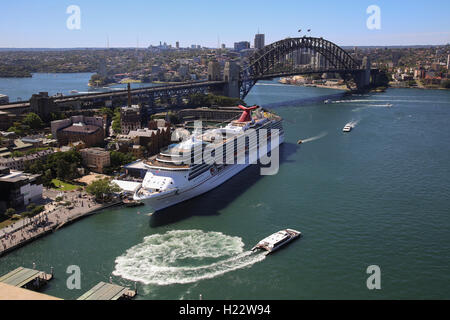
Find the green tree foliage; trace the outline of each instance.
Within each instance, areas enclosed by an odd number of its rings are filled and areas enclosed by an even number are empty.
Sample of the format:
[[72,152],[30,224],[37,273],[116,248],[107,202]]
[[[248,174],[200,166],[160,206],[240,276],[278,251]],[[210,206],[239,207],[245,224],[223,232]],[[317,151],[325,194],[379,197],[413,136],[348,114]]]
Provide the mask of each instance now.
[[51,169],[47,169],[42,177],[43,184],[44,186],[49,188],[54,187],[53,182],[52,184],[53,176],[52,171]]
[[132,153],[124,153],[116,151],[111,151],[110,157],[111,159],[111,167],[119,167],[127,164],[132,162],[136,160]]
[[28,113],[22,121],[22,124],[28,126],[33,130],[37,130],[41,129],[44,125],[43,121],[42,120],[37,114],[33,113]]
[[211,94],[203,95],[205,94],[194,94],[189,97],[188,104],[195,107],[209,107],[215,105],[223,107],[226,106],[236,106],[240,104],[245,105],[243,101],[237,98],[232,98],[224,96],[220,96]]
[[32,74],[24,67],[23,66],[11,65],[0,64],[0,77],[8,78],[12,77],[17,78],[17,77],[24,78],[31,78]]
[[31,128],[28,126],[24,125],[20,122],[14,122],[12,128],[11,126],[8,130],[8,132],[13,132],[17,135],[19,136],[23,136],[28,134],[31,133]]
[[35,174],[43,174],[43,183],[47,186],[51,186],[51,180],[55,178],[65,181],[72,181],[80,176],[78,172],[77,168],[81,166],[82,159],[81,154],[77,151],[73,149],[73,150],[66,152],[60,152],[54,153],[48,156],[45,162],[40,161],[26,167],[26,171]]
[[388,87],[389,86],[389,82],[392,77],[391,76],[387,71],[383,70],[382,69],[376,79],[375,87],[376,86]]
[[124,153],[117,151],[111,151],[110,156],[111,165],[108,167],[103,169],[105,174],[110,174],[114,172],[115,171],[120,170],[121,166],[125,165],[132,162],[136,160],[136,159],[132,153]]
[[180,121],[179,117],[176,115],[178,114],[172,111],[169,111],[168,114],[168,119],[171,124],[178,124]]
[[0,214],[0,219],[3,219],[1,220],[8,218],[10,218],[16,214],[16,210],[13,208],[8,208],[5,212],[1,213]]
[[[36,204],[32,203],[28,205],[26,209],[27,209],[28,216],[35,216],[44,211],[44,206],[42,205],[37,206]],[[24,212],[23,216],[25,214]]]
[[117,134],[121,134],[121,110],[120,108],[116,108],[114,111],[114,115],[112,119],[113,120],[112,127],[114,133]]
[[102,76],[98,74],[94,74],[93,76],[92,74],[90,81],[89,79],[89,84],[92,86],[103,86],[114,82],[110,79],[106,77],[102,77]]
[[22,136],[26,135],[31,134],[43,128],[44,124],[42,120],[37,114],[33,113],[28,113],[25,117],[21,122],[14,122],[12,127],[8,128],[8,132],[15,132],[18,136]]
[[100,109],[100,113],[103,115],[107,115],[108,117],[108,118],[112,119],[114,116],[114,111],[110,108],[104,107]]
[[87,192],[93,195],[96,199],[98,201],[104,202],[110,199],[111,199],[112,194],[115,193],[119,192],[122,190],[115,184],[110,182],[108,178],[104,178],[106,179],[98,180],[90,184],[86,189]]

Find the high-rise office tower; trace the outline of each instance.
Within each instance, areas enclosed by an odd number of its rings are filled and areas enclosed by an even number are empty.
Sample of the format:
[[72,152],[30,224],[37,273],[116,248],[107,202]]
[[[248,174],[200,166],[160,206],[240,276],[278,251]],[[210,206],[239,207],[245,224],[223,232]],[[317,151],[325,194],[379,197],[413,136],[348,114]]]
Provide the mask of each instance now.
[[255,37],[254,45],[255,49],[262,49],[265,45],[265,35],[263,34],[256,34]]

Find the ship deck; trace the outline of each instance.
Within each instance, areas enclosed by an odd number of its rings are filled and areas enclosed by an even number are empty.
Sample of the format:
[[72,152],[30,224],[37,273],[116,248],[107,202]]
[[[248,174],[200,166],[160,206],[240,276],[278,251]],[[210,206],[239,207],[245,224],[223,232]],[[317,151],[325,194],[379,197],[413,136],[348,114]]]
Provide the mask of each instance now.
[[155,157],[149,159],[144,161],[144,164],[151,167],[165,168],[169,169],[186,170],[190,168],[190,165],[188,164],[178,164],[166,162],[161,162],[155,159],[157,158]]

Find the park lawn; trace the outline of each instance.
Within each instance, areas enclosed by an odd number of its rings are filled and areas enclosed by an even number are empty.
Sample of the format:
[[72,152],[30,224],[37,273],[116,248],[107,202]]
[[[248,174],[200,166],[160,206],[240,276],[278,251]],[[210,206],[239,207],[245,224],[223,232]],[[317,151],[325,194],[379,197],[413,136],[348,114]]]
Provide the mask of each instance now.
[[1,222],[0,223],[0,229],[1,229],[10,225],[16,222],[17,221],[13,221],[9,219],[8,219],[6,220],[5,220]]
[[56,189],[63,191],[69,191],[76,190],[79,186],[74,185],[64,182],[61,181],[57,179],[53,179],[52,182],[55,185]]

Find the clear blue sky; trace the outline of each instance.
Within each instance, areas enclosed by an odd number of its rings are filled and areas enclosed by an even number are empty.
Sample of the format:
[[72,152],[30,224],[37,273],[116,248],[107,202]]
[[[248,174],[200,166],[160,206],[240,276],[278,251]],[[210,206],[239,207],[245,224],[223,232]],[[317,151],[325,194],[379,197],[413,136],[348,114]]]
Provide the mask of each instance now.
[[[135,47],[139,38],[139,47],[146,47],[152,44],[157,45],[161,40],[173,45],[179,40],[182,47],[197,44],[217,48],[218,38],[229,47],[236,41],[246,40],[253,43],[254,34],[259,30],[266,35],[266,44],[288,37],[295,37],[299,28],[312,29],[311,36],[321,36],[340,45],[390,45],[443,44],[450,43],[450,0],[385,0],[381,1],[367,0],[292,0],[230,0],[226,1],[202,0],[69,0],[17,0],[13,1],[2,1],[2,12],[0,22],[0,47],[7,48],[15,47],[32,48],[106,47],[108,36],[110,41],[110,47]],[[381,8],[381,30],[368,30],[365,22],[369,16],[366,12],[367,7],[374,4]],[[69,5],[78,5],[81,9],[81,30],[67,30],[66,23],[69,16],[65,11]]]

